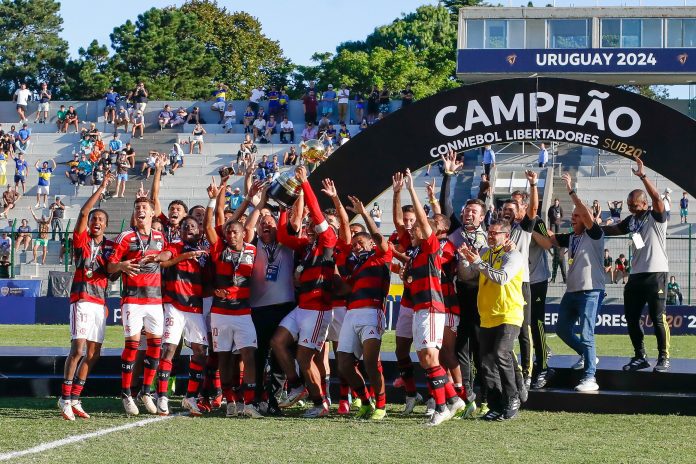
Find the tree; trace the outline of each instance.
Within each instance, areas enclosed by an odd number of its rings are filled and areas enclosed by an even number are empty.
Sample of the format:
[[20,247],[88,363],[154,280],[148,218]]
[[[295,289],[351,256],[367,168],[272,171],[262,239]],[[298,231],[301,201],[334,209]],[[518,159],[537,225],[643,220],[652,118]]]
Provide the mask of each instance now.
[[190,0],[181,7],[182,12],[193,15],[197,18],[197,27],[188,32],[204,45],[206,51],[213,56],[220,67],[215,79],[226,84],[230,87],[232,98],[247,99],[252,88],[258,85],[275,85],[279,87],[288,85],[288,78],[293,70],[291,62],[285,58],[278,42],[270,39],[263,34],[260,23],[257,19],[245,12],[230,12],[225,8],[219,7],[215,1],[205,0]]
[[110,36],[115,53],[112,68],[118,82],[117,87],[122,91],[132,89],[138,80],[145,83],[151,99],[195,99],[207,97],[220,72],[221,65],[194,33],[201,25],[199,20],[195,15],[170,7],[161,9],[153,8],[140,15],[135,23],[129,20],[124,24],[115,28]]
[[66,68],[66,87],[63,93],[72,99],[87,100],[100,99],[108,87],[115,84],[114,64],[107,47],[93,40],[87,49],[79,48],[79,59],[69,61]]
[[62,72],[68,57],[68,44],[57,35],[62,29],[62,19],[59,15],[60,4],[53,0],[2,0],[0,4],[0,99],[9,99],[21,82],[26,82],[29,88],[38,88],[38,82],[48,82],[51,88],[63,81]]
[[669,98],[669,91],[667,87],[658,85],[620,85],[616,87],[635,93],[654,100],[663,100]]

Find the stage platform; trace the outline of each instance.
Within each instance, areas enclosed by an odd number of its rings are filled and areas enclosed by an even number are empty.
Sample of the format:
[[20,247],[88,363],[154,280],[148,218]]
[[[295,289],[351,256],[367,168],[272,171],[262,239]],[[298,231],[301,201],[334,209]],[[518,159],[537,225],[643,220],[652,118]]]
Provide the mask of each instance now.
[[[596,376],[600,390],[592,393],[577,393],[573,389],[580,379],[580,373],[569,368],[577,360],[577,356],[553,356],[549,362],[556,374],[545,390],[531,390],[525,409],[553,411],[630,414],[671,414],[696,415],[696,359],[671,359],[671,370],[666,373],[655,373],[650,370],[626,373],[621,370],[627,359],[615,357],[601,357]],[[60,389],[64,360],[68,352],[67,348],[0,347],[0,396],[56,396]],[[84,394],[88,396],[116,396],[120,389],[120,349],[104,349],[95,369],[89,378]],[[387,388],[387,397],[390,402],[403,402],[404,390],[392,388],[392,382],[398,375],[394,353],[383,353],[382,357]],[[178,364],[177,391],[184,391],[187,376],[186,369],[189,350],[185,348]],[[427,392],[424,375],[421,369],[416,368],[416,378],[419,391]],[[417,358],[412,353],[412,358],[417,366]]]

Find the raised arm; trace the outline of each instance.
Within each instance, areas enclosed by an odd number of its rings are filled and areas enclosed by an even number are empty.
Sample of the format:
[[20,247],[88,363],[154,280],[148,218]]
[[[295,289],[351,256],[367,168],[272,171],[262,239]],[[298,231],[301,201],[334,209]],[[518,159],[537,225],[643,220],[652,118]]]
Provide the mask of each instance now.
[[582,201],[578,196],[576,191],[572,188],[570,174],[566,173],[562,174],[562,179],[573,202],[582,222],[586,229],[590,229],[594,224],[594,219],[590,210]]
[[163,168],[165,164],[165,161],[163,156],[156,152],[150,152],[155,155],[155,171],[151,188],[150,192],[150,196],[153,201],[155,205],[154,211],[155,217],[159,217],[162,212],[161,204],[159,198],[160,181]]
[[55,160],[56,159],[52,159],[51,162],[53,167],[51,168],[54,170],[55,170],[57,166]]
[[226,185],[229,178],[229,176],[225,176],[227,177],[222,178],[217,194],[216,200],[215,213],[215,225],[221,225],[225,223],[224,214],[226,201],[225,200]]
[[89,213],[94,207],[100,197],[104,192],[114,177],[113,172],[107,171],[102,183],[98,188],[85,203],[80,210],[74,232],[75,234],[79,234],[83,232],[87,229]]
[[443,179],[440,192],[439,205],[441,213],[449,217],[453,223],[455,220],[457,223],[455,229],[461,225],[455,215],[450,193],[450,181],[457,172],[463,168],[463,162],[457,161],[456,151],[455,153],[452,149],[448,154],[442,156],[443,168],[444,168]]
[[340,221],[339,238],[345,243],[351,243],[350,221],[346,209],[340,200],[337,190],[332,180],[330,179],[325,179],[321,181],[323,187],[321,191],[331,199]]
[[218,195],[218,187],[215,182],[215,178],[213,177],[210,185],[208,186],[207,191],[209,199],[209,202],[206,209],[204,223],[206,235],[210,244],[213,245],[218,242],[218,236],[215,227],[214,212]]
[[384,239],[375,223],[365,208],[364,205],[357,197],[349,196],[348,198],[352,205],[350,208],[355,213],[360,215],[364,221],[368,230],[377,246],[385,254],[389,249],[389,245],[388,241]]
[[[432,228],[428,220],[428,218],[418,198],[413,181],[412,175],[409,169],[407,169],[403,177],[405,183],[411,197],[417,222],[423,234],[424,239],[431,236],[433,232]],[[402,174],[398,173],[396,174],[400,176]]]
[[646,190],[652,201],[652,208],[654,212],[661,214],[665,212],[665,208],[659,193],[652,182],[648,178],[644,171],[644,164],[640,158],[636,158],[637,169],[632,169],[633,174],[637,176],[641,179]]
[[403,185],[403,177],[399,172],[392,177],[393,198],[392,207],[393,221],[398,233],[400,234],[405,231],[405,228],[403,218],[403,212],[401,206],[401,200],[400,196]]
[[527,170],[525,174],[530,186],[530,194],[529,205],[527,209],[527,215],[532,221],[536,218],[538,209],[539,201],[537,184],[538,180],[538,175],[535,171]]

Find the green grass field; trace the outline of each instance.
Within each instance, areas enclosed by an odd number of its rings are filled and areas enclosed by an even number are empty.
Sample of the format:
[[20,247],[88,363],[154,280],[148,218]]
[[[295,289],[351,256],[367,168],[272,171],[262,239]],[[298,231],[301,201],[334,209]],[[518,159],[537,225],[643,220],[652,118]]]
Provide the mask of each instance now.
[[[379,424],[338,417],[310,420],[297,417],[300,411],[291,412],[291,417],[257,420],[223,417],[221,410],[202,418],[178,417],[60,447],[14,460],[23,463],[86,462],[133,463],[211,462],[316,463],[336,462],[355,463],[403,463],[418,462],[439,463],[474,462],[563,463],[596,462],[649,463],[692,463],[696,452],[696,417],[634,415],[630,416],[554,413],[523,411],[518,419],[503,423],[490,423],[474,420],[452,420],[435,429],[423,426],[422,405],[413,416],[403,417],[398,414],[399,405],[390,405],[387,418]],[[146,417],[126,418],[122,412],[119,400],[108,398],[88,398],[84,400],[85,408],[94,414],[91,420],[70,423],[62,421],[53,399],[0,398],[0,454],[29,448],[47,442],[138,421]]]
[[[69,329],[67,325],[0,325],[0,346],[68,347],[70,343]],[[620,335],[597,335],[597,351],[599,356],[617,356],[628,357],[632,356],[632,349],[628,336]],[[696,336],[676,336],[671,338],[671,357],[676,358],[696,358]],[[104,345],[105,348],[119,348],[123,346],[123,334],[121,326],[107,326]],[[557,337],[553,334],[549,334],[548,342],[554,354],[572,354],[571,350]],[[394,331],[385,333],[381,351],[394,352]],[[657,355],[654,336],[647,336],[646,341],[649,356],[654,359]]]

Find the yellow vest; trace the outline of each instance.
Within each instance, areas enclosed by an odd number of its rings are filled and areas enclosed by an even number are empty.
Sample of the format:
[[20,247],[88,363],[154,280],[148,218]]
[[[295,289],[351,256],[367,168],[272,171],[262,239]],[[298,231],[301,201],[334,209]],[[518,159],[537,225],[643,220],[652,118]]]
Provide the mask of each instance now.
[[[513,278],[504,285],[500,285],[490,280],[482,272],[479,277],[479,286],[477,302],[481,323],[481,327],[486,328],[496,327],[503,324],[508,324],[521,327],[524,319],[523,309],[524,301],[522,290],[523,274],[522,267]],[[502,264],[502,258],[505,253],[492,254],[494,259],[492,263],[493,268],[500,269]],[[481,258],[486,263],[490,263],[491,251],[489,248]]]

